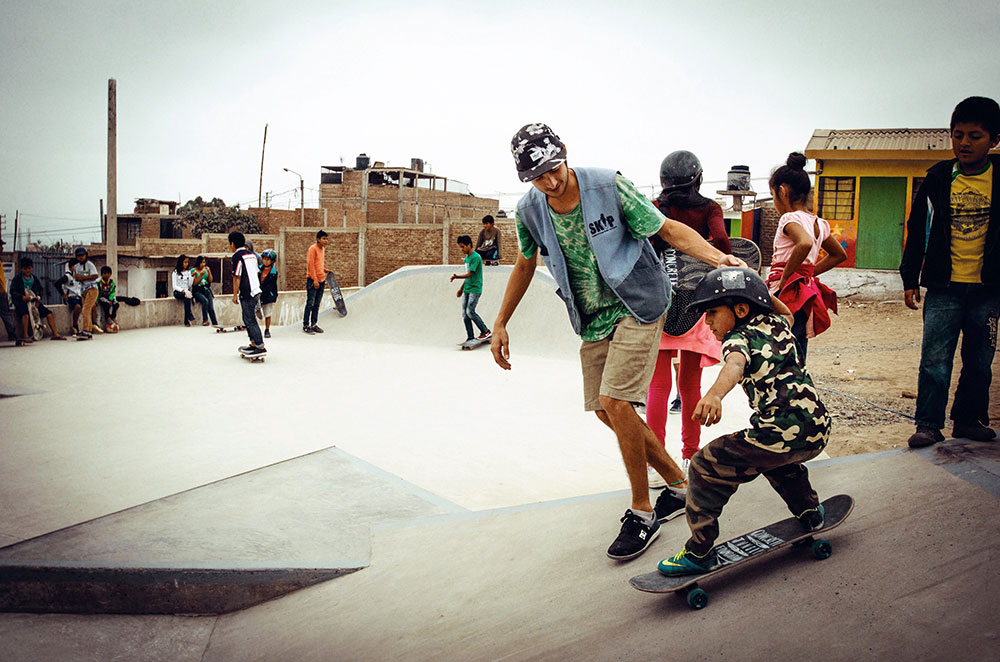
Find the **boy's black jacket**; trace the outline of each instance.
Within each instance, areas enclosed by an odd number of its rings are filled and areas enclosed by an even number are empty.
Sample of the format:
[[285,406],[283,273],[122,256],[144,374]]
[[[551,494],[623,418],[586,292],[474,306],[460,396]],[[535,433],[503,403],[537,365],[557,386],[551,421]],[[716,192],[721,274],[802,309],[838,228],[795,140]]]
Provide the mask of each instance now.
[[[930,168],[914,199],[907,225],[907,236],[899,270],[906,290],[918,289],[918,285],[932,288],[949,286],[951,276],[951,208],[950,204],[951,176],[956,159],[939,162]],[[981,275],[982,283],[995,293],[1000,292],[1000,155],[989,154],[989,158],[993,166],[993,175],[990,216],[987,231]]]

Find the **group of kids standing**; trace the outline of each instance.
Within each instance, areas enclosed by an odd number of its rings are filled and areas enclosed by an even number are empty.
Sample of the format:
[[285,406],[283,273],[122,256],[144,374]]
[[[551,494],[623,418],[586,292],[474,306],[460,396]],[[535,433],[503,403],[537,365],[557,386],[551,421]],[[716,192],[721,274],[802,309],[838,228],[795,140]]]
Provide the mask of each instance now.
[[[824,511],[804,463],[820,454],[828,443],[832,420],[805,366],[808,339],[830,326],[829,310],[836,311],[836,295],[816,278],[847,258],[828,223],[813,212],[812,192],[803,154],[794,153],[771,176],[768,185],[780,218],[770,270],[765,279],[717,245],[724,231],[716,204],[700,196],[701,166],[689,151],[669,155],[661,168],[662,196],[651,202],[615,169],[568,167],[566,146],[548,126],[536,123],[521,127],[510,146],[520,180],[533,186],[517,204],[516,225],[519,249],[492,332],[492,354],[500,368],[511,370],[508,322],[532,280],[538,252],[557,283],[574,331],[581,337],[584,406],[615,433],[631,486],[631,502],[607,556],[622,561],[639,557],[659,535],[661,524],[684,513],[691,533],[681,550],[657,564],[663,575],[701,574],[715,568],[719,516],[739,486],[763,474],[807,532],[824,527]],[[988,153],[1000,143],[1000,107],[991,99],[971,96],[956,106],[949,125],[955,158],[932,166],[914,198],[900,270],[907,305],[914,309],[925,286],[924,322],[914,432],[908,445],[919,448],[942,440],[954,352],[962,334],[962,369],[950,414],[954,436],[985,442],[997,437],[989,427],[988,397],[1000,306],[1000,185],[994,171],[1000,157]],[[700,449],[698,440],[684,439],[684,471],[664,449],[662,420],[656,433],[637,415],[636,407],[645,403],[650,418],[654,372],[671,370],[658,354],[680,351],[683,378],[685,353],[699,367],[722,361],[720,373],[706,394],[680,386],[685,417],[695,428],[720,422],[723,397],[739,384],[753,408],[748,428],[718,437]],[[696,287],[686,309],[702,318],[685,337],[665,338],[664,326],[673,293],[654,245],[661,242],[715,267]],[[652,503],[649,477],[655,472],[667,485]],[[471,241],[459,242],[470,256]]]

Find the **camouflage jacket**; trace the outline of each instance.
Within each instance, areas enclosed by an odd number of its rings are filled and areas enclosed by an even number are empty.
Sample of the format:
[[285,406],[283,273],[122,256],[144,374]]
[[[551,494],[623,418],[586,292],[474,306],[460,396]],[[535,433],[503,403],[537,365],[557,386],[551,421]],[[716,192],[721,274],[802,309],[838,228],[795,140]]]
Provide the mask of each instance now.
[[723,360],[730,352],[738,352],[744,356],[747,362],[740,382],[754,411],[750,419],[752,429],[747,431],[747,442],[778,453],[825,447],[831,426],[831,419],[809,375],[799,362],[791,329],[783,318],[774,314],[761,314],[734,329],[724,339],[722,348]]

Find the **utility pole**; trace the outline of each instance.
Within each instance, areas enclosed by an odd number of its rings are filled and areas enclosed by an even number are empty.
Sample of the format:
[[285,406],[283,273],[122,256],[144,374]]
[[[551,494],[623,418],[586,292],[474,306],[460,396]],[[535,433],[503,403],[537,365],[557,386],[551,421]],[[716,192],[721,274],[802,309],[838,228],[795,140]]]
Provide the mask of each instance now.
[[304,227],[304,210],[305,212],[304,203],[304,180],[300,177],[300,205],[301,209],[300,218],[300,227]]
[[116,157],[116,79],[109,79],[108,86],[108,135],[107,158],[107,212],[105,222],[106,246],[106,264],[112,269],[112,277],[118,282],[117,207],[117,191],[116,174],[117,170]]
[[258,207],[262,206],[261,205],[262,189],[262,183],[264,164],[264,153],[266,146],[266,138],[268,125],[265,123],[264,135],[262,149],[262,154],[260,176],[259,186],[258,203]]
[[14,237],[13,244],[14,244],[13,249],[15,251],[17,250],[18,232],[18,226],[19,210],[16,210],[15,215],[14,233]]

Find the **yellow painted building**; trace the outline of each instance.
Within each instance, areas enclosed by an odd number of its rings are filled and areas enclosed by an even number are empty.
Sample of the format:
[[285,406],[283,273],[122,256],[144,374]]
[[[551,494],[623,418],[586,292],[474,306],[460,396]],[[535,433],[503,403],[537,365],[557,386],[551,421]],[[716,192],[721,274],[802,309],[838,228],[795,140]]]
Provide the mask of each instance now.
[[834,232],[849,254],[846,266],[871,269],[897,269],[901,258],[905,226],[914,196],[929,167],[941,160],[953,158],[949,129],[928,129],[816,130],[804,151],[807,158],[816,160],[816,193],[819,215],[829,221]]

